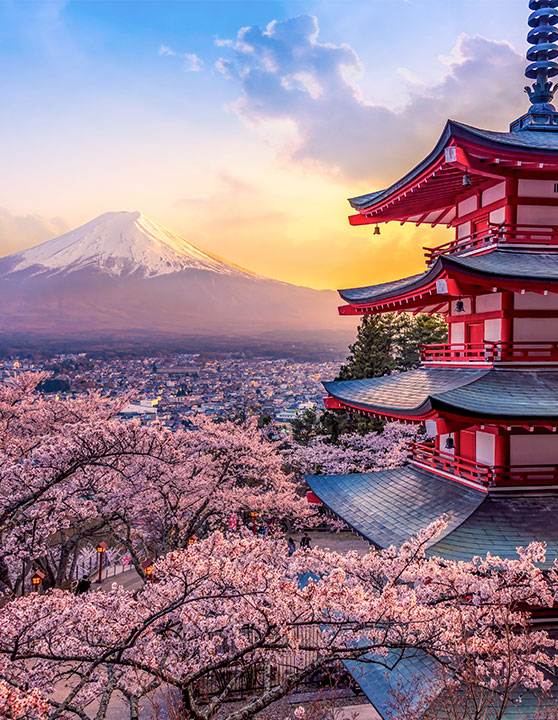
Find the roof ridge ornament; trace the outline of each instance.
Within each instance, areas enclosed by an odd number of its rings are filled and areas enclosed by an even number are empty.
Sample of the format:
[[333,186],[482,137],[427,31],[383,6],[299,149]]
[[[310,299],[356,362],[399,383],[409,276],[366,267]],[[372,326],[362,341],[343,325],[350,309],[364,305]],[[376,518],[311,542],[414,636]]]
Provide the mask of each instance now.
[[558,57],[558,46],[555,41],[558,40],[558,0],[529,0],[529,6],[532,11],[527,22],[531,28],[527,36],[527,40],[533,47],[529,48],[526,55],[529,64],[525,71],[526,78],[535,80],[531,87],[526,86],[525,91],[528,95],[532,105],[527,113],[511,124],[510,132],[525,130],[558,130],[558,113],[551,103],[558,86],[550,80],[558,74],[558,63],[553,60]]

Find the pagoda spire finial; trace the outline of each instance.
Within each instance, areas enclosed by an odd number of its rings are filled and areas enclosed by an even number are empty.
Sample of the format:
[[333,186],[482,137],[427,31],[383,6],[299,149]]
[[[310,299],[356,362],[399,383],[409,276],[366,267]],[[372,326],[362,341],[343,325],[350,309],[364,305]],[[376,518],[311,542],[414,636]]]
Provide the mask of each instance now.
[[558,0],[529,0],[529,7],[532,11],[528,20],[530,28],[527,37],[528,42],[533,46],[528,49],[526,56],[529,63],[525,71],[526,77],[535,81],[531,86],[526,86],[525,91],[528,95],[531,102],[531,106],[528,113],[512,123],[509,131],[532,130],[558,130],[558,113],[551,103],[558,86],[550,80],[558,74],[558,63],[553,60],[558,57],[558,46],[555,41],[558,40]]
[[528,23],[531,28],[527,37],[528,42],[533,46],[527,52],[526,59],[530,62],[525,71],[526,77],[535,80],[532,86],[525,89],[533,105],[543,105],[548,104],[552,101],[557,87],[549,80],[558,74],[558,63],[553,61],[558,55],[558,46],[554,43],[558,38],[558,8],[558,0],[530,0],[529,6],[533,11],[529,17]]

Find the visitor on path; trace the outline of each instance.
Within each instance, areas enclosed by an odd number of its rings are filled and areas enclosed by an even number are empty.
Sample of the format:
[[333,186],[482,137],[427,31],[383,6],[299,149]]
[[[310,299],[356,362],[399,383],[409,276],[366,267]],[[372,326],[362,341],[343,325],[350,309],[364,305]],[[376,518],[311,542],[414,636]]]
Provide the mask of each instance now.
[[76,588],[76,596],[90,591],[91,587],[91,582],[85,574],[79,581]]
[[296,549],[296,546],[294,541],[292,537],[289,537],[287,542],[288,548],[288,555],[291,556],[293,555]]
[[301,539],[300,544],[301,548],[303,548],[310,549],[310,545],[311,539],[310,537],[306,532]]

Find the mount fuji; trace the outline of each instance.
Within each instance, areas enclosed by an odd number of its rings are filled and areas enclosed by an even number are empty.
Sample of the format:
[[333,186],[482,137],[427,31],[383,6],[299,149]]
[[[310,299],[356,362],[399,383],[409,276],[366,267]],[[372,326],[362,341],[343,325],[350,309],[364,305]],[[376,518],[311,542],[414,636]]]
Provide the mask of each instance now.
[[339,346],[346,343],[354,331],[336,315],[337,295],[331,291],[319,291],[259,276],[196,247],[180,236],[138,212],[108,212],[72,231],[31,248],[0,258],[0,335],[4,342],[11,337],[42,339],[51,345],[53,341],[91,341],[99,339],[113,343],[162,342],[201,338],[254,343],[324,342]]

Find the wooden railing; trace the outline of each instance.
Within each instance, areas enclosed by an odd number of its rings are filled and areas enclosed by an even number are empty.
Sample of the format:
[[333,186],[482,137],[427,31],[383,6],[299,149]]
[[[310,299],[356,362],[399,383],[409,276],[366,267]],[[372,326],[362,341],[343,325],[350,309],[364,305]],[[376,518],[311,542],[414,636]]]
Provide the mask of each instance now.
[[474,362],[490,364],[499,363],[535,363],[558,362],[558,342],[516,342],[512,343],[500,342],[486,342],[480,343],[459,343],[426,345],[420,346],[422,363]]
[[522,486],[539,486],[558,485],[558,465],[540,465],[490,466],[436,449],[434,445],[429,443],[409,443],[410,461],[435,470],[488,488]]
[[441,255],[476,251],[481,252],[497,247],[517,244],[534,246],[531,248],[540,250],[551,249],[558,249],[558,226],[542,226],[507,224],[490,224],[487,229],[456,239],[447,242],[434,248],[424,247],[426,261],[429,266]]

